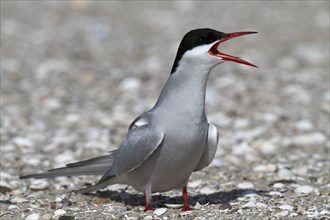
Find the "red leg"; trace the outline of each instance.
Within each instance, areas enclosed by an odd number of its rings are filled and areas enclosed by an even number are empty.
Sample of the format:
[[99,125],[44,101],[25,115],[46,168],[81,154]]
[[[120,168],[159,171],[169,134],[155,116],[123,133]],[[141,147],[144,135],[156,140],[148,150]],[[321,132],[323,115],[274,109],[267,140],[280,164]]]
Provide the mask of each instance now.
[[186,187],[183,187],[183,191],[182,191],[184,203],[184,208],[183,206],[182,211],[186,211],[193,210],[193,209],[189,207],[187,195],[187,191]]
[[151,196],[147,194],[149,193],[145,191],[144,193],[145,203],[145,207],[144,212],[149,211],[155,210],[150,206],[149,202],[149,198]]

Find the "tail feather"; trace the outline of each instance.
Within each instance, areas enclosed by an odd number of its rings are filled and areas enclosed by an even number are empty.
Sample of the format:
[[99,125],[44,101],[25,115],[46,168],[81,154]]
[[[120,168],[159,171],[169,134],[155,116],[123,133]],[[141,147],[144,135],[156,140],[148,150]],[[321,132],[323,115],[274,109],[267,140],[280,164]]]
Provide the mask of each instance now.
[[49,170],[46,172],[38,174],[32,174],[20,176],[20,179],[32,178],[39,179],[46,178],[50,178],[62,176],[67,176],[90,175],[96,175],[103,174],[110,170],[111,170],[113,163],[115,155],[117,151],[116,150],[111,152],[109,153],[111,154],[107,155],[98,157],[74,163],[67,164],[66,167],[63,167]]
[[112,177],[107,180],[108,181],[102,181],[101,183],[101,181],[91,186],[77,190],[73,191],[73,192],[77,193],[81,193],[83,194],[98,190],[106,187],[109,185],[114,184],[113,180],[114,181],[115,179],[113,175]]

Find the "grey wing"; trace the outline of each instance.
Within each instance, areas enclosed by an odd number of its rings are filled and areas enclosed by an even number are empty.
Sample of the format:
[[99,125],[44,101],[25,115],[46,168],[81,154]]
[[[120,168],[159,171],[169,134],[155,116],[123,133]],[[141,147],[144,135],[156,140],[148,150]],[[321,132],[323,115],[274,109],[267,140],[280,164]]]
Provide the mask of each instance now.
[[204,168],[210,164],[214,157],[217,149],[218,144],[219,136],[218,128],[214,125],[213,124],[209,124],[208,135],[207,141],[205,146],[203,154],[199,162],[194,171],[198,171]]
[[149,113],[145,113],[132,122],[129,128],[129,131],[119,148],[116,152],[112,167],[102,176],[98,183],[92,186],[77,191],[75,192],[85,193],[106,187],[107,185],[112,184],[118,181],[119,175],[132,170],[140,165],[161,145],[163,138],[163,133],[151,125],[151,118]]
[[163,132],[158,129],[152,125],[151,120],[149,113],[146,113],[136,119],[131,125],[129,131],[121,145],[114,161],[113,167],[113,171],[117,176],[125,172],[131,171],[143,163],[161,144],[163,140]]

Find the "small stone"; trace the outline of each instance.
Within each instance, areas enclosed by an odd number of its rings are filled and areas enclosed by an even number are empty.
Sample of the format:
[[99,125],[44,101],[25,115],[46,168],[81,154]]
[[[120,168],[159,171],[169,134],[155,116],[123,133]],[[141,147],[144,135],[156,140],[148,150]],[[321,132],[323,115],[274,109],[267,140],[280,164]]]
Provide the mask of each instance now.
[[292,206],[287,204],[284,204],[277,207],[283,210],[293,211],[293,207]]
[[6,186],[2,186],[1,184],[0,189],[0,193],[5,193],[13,191],[12,190],[12,189]]
[[56,209],[56,205],[57,203],[55,202],[51,202],[50,205],[51,210],[52,209]]
[[241,207],[256,207],[257,205],[254,201],[250,201],[248,202],[244,205]]
[[110,202],[111,200],[108,198],[96,198],[92,200],[93,203],[97,205],[104,204],[106,204]]
[[28,199],[20,197],[13,197],[15,198],[11,199],[11,202],[14,203],[24,203],[28,202]]
[[140,79],[131,77],[131,78],[124,79],[119,85],[119,87],[121,90],[128,91],[133,92],[131,91],[138,90],[141,86],[141,81]]
[[14,205],[9,205],[8,208],[9,211],[16,212],[20,209],[18,206]]
[[258,137],[266,131],[265,127],[258,127],[250,130],[238,131],[233,134],[232,138],[235,140],[243,140],[248,141],[246,140],[251,140]]
[[287,215],[288,215],[289,212],[286,210],[279,212],[274,215],[277,217],[283,217]]
[[273,154],[278,152],[279,148],[277,145],[275,145],[272,143],[265,141],[257,141],[253,143],[252,144],[252,145],[255,149],[264,154]]
[[61,107],[61,103],[59,99],[55,98],[48,98],[46,99],[45,99],[43,103],[44,107],[50,110],[56,110],[60,108]]
[[292,171],[286,168],[282,168],[278,170],[278,174],[277,174],[279,179],[288,180],[290,180],[295,179],[295,175],[292,172]]
[[202,180],[193,180],[195,181],[188,182],[188,187],[191,188],[196,188],[198,186],[202,183]]
[[75,217],[73,216],[63,216],[65,215],[61,216],[60,215],[59,220],[75,220]]
[[49,187],[49,183],[45,180],[41,179],[33,179],[32,181],[31,179],[31,184],[29,186],[30,189],[33,190],[37,191],[40,190],[44,190],[48,188]]
[[22,147],[33,147],[33,142],[29,139],[22,137],[17,137],[13,139],[14,144],[15,144]]
[[57,164],[64,164],[74,161],[73,152],[66,150],[68,151],[65,151],[55,157],[54,160]]
[[258,172],[275,172],[277,168],[276,165],[272,164],[269,164],[265,165],[258,165],[255,167],[254,167],[253,171]]
[[202,194],[211,194],[215,192],[215,190],[208,187],[204,187],[198,191]]
[[297,146],[313,146],[323,144],[327,141],[327,139],[325,135],[319,132],[316,132],[312,133],[301,135],[296,136],[291,139],[292,144],[296,145]]
[[60,216],[66,214],[66,211],[61,209],[59,209],[54,212],[55,218]]
[[38,220],[39,218],[39,214],[37,213],[33,213],[29,215],[24,219],[27,220]]
[[237,186],[238,188],[243,189],[250,189],[254,188],[254,187],[253,183],[249,182],[241,182],[243,183],[239,183]]
[[53,215],[49,213],[47,213],[43,215],[42,214],[41,219],[44,220],[51,220]]
[[201,209],[202,207],[202,205],[198,202],[197,201],[194,207],[194,209]]
[[270,190],[269,195],[274,196],[278,196],[283,197],[283,194],[281,192],[275,191],[271,191]]
[[320,215],[329,215],[330,213],[328,210],[322,210],[320,213]]
[[275,188],[283,188],[286,186],[282,183],[276,183],[272,186]]
[[253,150],[249,144],[245,142],[241,142],[243,143],[238,144],[234,146],[233,145],[232,151],[234,155],[247,155],[251,154],[251,153]]
[[163,214],[167,211],[167,208],[158,208],[160,209],[156,209],[153,213],[157,215],[158,216],[162,215]]
[[249,120],[250,119],[241,118],[237,118],[234,123],[234,125],[233,125],[235,129],[242,129],[246,128],[251,124]]
[[299,194],[307,194],[314,193],[318,194],[319,193],[318,189],[313,188],[312,186],[306,185],[301,185],[303,186],[298,186],[294,191]]
[[295,128],[299,131],[309,131],[313,130],[314,126],[313,125],[310,121],[306,120],[300,120],[302,121],[298,121],[295,126]]
[[232,206],[228,203],[224,203],[220,205],[219,208],[221,210],[227,210],[228,208],[228,210],[232,209]]

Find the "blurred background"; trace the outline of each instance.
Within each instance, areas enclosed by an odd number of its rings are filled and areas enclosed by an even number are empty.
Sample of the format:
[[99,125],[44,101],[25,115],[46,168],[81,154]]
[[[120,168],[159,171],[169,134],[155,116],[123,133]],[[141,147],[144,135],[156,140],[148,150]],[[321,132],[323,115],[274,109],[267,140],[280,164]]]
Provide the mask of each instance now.
[[[259,66],[254,68],[227,62],[214,69],[210,77],[207,90],[207,112],[209,120],[220,128],[220,146],[214,166],[232,165],[238,167],[265,162],[282,163],[292,167],[300,166],[313,167],[315,176],[325,175],[328,166],[329,140],[329,1],[156,1],[1,1],[1,148],[2,154],[1,167],[13,177],[22,172],[42,170],[77,160],[101,154],[118,147],[131,121],[138,115],[152,107],[169,75],[177,48],[184,34],[193,28],[208,27],[224,32],[247,31],[256,31],[260,33],[230,41],[222,46],[223,52],[239,56]],[[14,177],[7,180],[15,189],[20,185]],[[310,174],[307,167],[302,175]]]
[[273,1],[269,2],[253,1],[217,2],[213,1],[143,2],[100,2],[73,0],[71,1],[14,1],[1,1],[1,46],[2,50],[1,69],[1,118],[2,144],[12,143],[13,138],[27,138],[32,146],[31,151],[41,150],[50,145],[67,145],[66,140],[72,148],[78,148],[76,140],[83,145],[97,145],[105,150],[113,147],[117,147],[122,138],[127,126],[137,115],[152,107],[169,74],[178,46],[184,34],[191,29],[202,27],[209,27],[225,32],[243,31],[247,30],[258,31],[257,35],[244,37],[224,44],[222,50],[227,53],[239,56],[259,66],[257,69],[231,63],[226,63],[215,69],[211,75],[208,87],[207,102],[207,110],[210,117],[222,130],[222,136],[226,139],[225,132],[231,132],[235,125],[252,128],[259,124],[271,123],[269,137],[280,135],[285,137],[295,135],[297,123],[316,131],[326,133],[328,128],[329,100],[329,1]]

